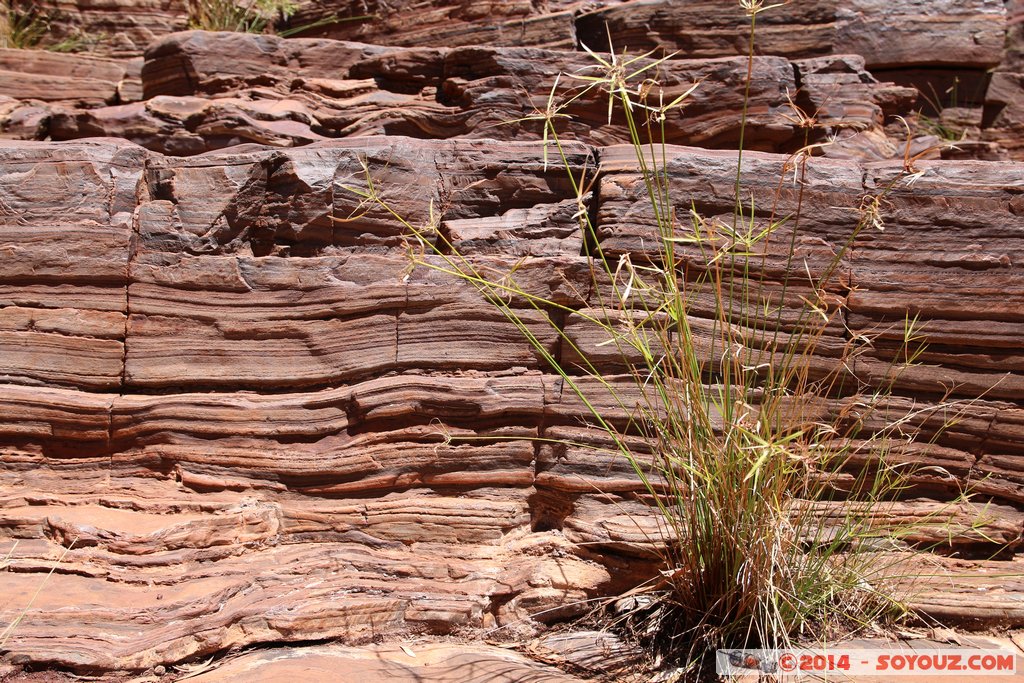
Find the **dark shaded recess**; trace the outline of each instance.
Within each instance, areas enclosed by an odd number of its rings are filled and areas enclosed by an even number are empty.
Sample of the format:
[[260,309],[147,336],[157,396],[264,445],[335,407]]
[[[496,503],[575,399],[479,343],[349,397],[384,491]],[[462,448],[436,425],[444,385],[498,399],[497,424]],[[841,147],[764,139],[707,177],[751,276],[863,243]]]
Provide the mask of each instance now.
[[98,440],[80,441],[62,438],[26,437],[5,436],[3,446],[0,450],[0,457],[3,461],[3,469],[7,471],[33,471],[39,469],[39,463],[31,460],[17,461],[4,458],[8,453],[18,452],[37,455],[50,461],[51,465],[75,468],[95,472],[95,459],[110,458],[117,450],[112,442]]
[[881,82],[891,82],[901,86],[915,87],[921,94],[918,100],[918,106],[924,115],[933,116],[939,114],[942,109],[950,107],[974,107],[983,105],[991,76],[986,70],[978,69],[939,67],[923,67],[919,68],[887,69],[872,69],[870,73]]
[[[360,42],[360,33],[365,30],[365,25],[373,23],[376,19],[374,12],[366,9],[366,2],[352,2],[348,3],[335,3],[330,12],[325,12],[323,7],[314,5],[300,8],[296,14],[286,19],[278,18],[274,23],[274,29],[278,34],[288,38],[325,38],[339,40],[351,40]],[[378,9],[375,4],[371,10]]]
[[415,95],[421,93],[427,86],[440,89],[445,79],[449,77],[447,59],[440,50],[428,48],[418,49],[414,48],[404,55],[401,69],[395,68],[392,55],[386,54],[372,56],[352,65],[349,71],[349,79],[373,79],[380,89],[397,93]]
[[580,494],[571,494],[548,488],[539,488],[526,499],[529,510],[529,524],[530,530],[539,533],[544,531],[561,530],[567,518],[571,515]]

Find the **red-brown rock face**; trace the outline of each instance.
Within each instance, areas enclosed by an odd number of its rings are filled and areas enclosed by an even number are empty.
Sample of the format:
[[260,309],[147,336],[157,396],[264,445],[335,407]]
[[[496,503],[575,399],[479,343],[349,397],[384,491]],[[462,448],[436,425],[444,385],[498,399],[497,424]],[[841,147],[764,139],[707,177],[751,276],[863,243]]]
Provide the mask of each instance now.
[[[621,118],[608,119],[604,96],[584,97],[565,110],[564,160],[589,189],[579,196],[535,122],[507,123],[542,110],[559,73],[578,73],[593,62],[578,46],[679,50],[658,68],[668,98],[701,81],[686,108],[666,119],[666,171],[676,209],[726,217],[732,213],[745,74],[743,16],[732,3],[639,1],[593,3],[365,3],[378,20],[333,23],[299,38],[185,31],[183,8],[165,4],[116,9],[78,3],[67,19],[123,36],[102,57],[0,49],[0,428],[0,553],[7,556],[0,624],[25,616],[5,645],[11,662],[98,672],[137,671],[259,643],[340,639],[356,643],[398,634],[531,633],[589,610],[587,600],[628,589],[655,569],[648,551],[655,524],[635,473],[620,459],[558,442],[599,439],[580,423],[585,409],[518,329],[471,286],[411,261],[409,230],[382,208],[359,201],[369,174],[385,201],[411,224],[443,235],[493,278],[513,272],[520,287],[569,309],[554,316],[564,337],[524,300],[512,303],[547,354],[570,363],[577,345],[625,388],[620,358],[581,320],[598,302],[577,212],[593,216],[597,243],[610,257],[646,258],[655,242],[640,171]],[[1000,2],[798,2],[767,15],[752,70],[741,186],[761,212],[801,210],[800,269],[819,270],[851,235],[866,198],[893,184],[880,209],[885,231],[865,231],[845,254],[835,292],[844,316],[826,331],[811,367],[825,372],[857,339],[875,338],[846,371],[867,386],[881,382],[907,313],[918,317],[928,349],[894,384],[892,411],[922,411],[945,398],[964,401],[959,419],[931,443],[909,446],[903,457],[922,466],[897,514],[928,520],[913,542],[945,542],[953,553],[1004,558],[984,563],[936,559],[954,568],[922,588],[914,604],[927,614],[985,625],[1024,625],[1024,587],[1014,578],[1024,516],[1024,168],[1020,139],[1024,122],[1019,37]],[[993,70],[982,92],[932,114],[963,117],[977,129],[958,152],[923,152],[938,140],[897,122],[920,104],[916,82]],[[795,185],[787,162],[806,143],[826,143]],[[293,24],[339,11],[331,2],[303,2]],[[763,260],[768,279],[783,277],[794,265],[772,251]],[[949,504],[966,487],[990,505],[981,516],[968,504]],[[822,414],[846,409],[855,395],[821,403]],[[819,128],[802,129],[800,114],[816,114]],[[909,155],[922,175],[901,179]],[[680,249],[681,262],[698,264],[699,254]],[[555,97],[575,85],[562,76]]]

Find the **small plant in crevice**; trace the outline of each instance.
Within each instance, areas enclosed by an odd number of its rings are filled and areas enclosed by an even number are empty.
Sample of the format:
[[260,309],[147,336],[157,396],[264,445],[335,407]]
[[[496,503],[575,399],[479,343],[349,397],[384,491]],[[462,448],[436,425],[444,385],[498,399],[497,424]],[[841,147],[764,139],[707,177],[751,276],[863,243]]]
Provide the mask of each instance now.
[[336,12],[314,21],[293,26],[290,21],[300,6],[295,0],[190,0],[189,11],[189,27],[198,30],[255,33],[272,33],[284,38],[301,35],[320,28],[339,24],[374,19],[372,15],[341,17]]
[[[858,360],[873,350],[873,338],[847,327],[848,263],[854,245],[866,232],[884,236],[887,195],[921,177],[908,154],[890,182],[851,207],[850,229],[822,254],[808,256],[801,240],[805,180],[817,146],[809,143],[812,120],[804,114],[805,146],[780,165],[775,204],[759,207],[744,186],[744,144],[758,15],[778,5],[741,0],[751,28],[731,216],[705,216],[684,197],[674,197],[664,125],[669,112],[683,106],[693,87],[665,101],[656,76],[669,57],[590,54],[592,66],[560,77],[578,83],[558,102],[554,86],[545,106],[527,118],[544,124],[545,166],[549,151],[565,168],[580,207],[576,215],[590,251],[591,291],[577,308],[539,296],[517,283],[515,270],[498,278],[447,240],[433,213],[429,230],[412,224],[390,207],[366,165],[364,185],[347,188],[367,204],[382,206],[419,245],[410,251],[415,266],[434,268],[472,285],[515,326],[583,408],[587,426],[602,437],[592,447],[616,452],[627,464],[658,525],[648,547],[660,558],[661,572],[632,592],[631,608],[613,619],[649,646],[660,661],[679,666],[685,677],[701,676],[718,648],[780,647],[802,637],[841,635],[904,613],[907,582],[902,573],[913,539],[923,526],[942,526],[942,510],[910,521],[897,510],[923,468],[943,477],[949,473],[915,465],[910,446],[934,440],[960,416],[963,406],[945,397],[930,405],[905,407],[892,398],[898,381],[921,361],[922,325],[910,314],[882,332],[898,338],[899,348],[868,384],[856,370]],[[558,130],[569,102],[600,95],[625,123],[633,149],[639,198],[655,249],[641,254],[607,254],[585,203],[594,177],[573,172]],[[558,359],[535,332],[538,316],[559,335],[563,351]],[[586,337],[567,332],[561,322],[567,315],[593,331]],[[614,348],[614,370],[602,362]],[[599,338],[600,354],[583,340]],[[783,190],[793,206],[781,212]]]
[[935,136],[952,148],[955,143],[979,139],[982,124],[981,102],[984,98],[986,79],[979,79],[971,84],[963,84],[959,75],[954,75],[948,87],[944,88],[941,96],[933,82],[926,81],[927,90],[918,86],[918,92],[922,102],[916,113],[916,128],[921,133]]
[[[72,28],[68,34],[54,43],[51,34],[51,26],[60,12],[43,10],[34,4],[19,5],[0,2],[0,48],[33,49],[44,49],[48,51],[65,53],[90,51],[103,42],[105,36],[92,34],[79,28]],[[50,41],[45,40],[50,37]]]
[[72,30],[70,33],[57,42],[46,46],[47,50],[53,52],[70,53],[93,52],[107,39],[107,35],[102,33],[92,33],[78,28]]
[[293,0],[190,0],[189,9],[189,28],[211,31],[219,31],[253,33],[264,33],[279,19],[285,20],[292,16],[298,8],[298,4]]
[[328,27],[351,22],[360,22],[377,19],[376,15],[364,15],[342,16],[336,13],[332,13],[310,22],[293,25],[288,21],[290,15],[285,15],[283,24],[278,26],[275,32],[279,36],[286,38],[304,36],[315,37],[317,29],[324,29]]

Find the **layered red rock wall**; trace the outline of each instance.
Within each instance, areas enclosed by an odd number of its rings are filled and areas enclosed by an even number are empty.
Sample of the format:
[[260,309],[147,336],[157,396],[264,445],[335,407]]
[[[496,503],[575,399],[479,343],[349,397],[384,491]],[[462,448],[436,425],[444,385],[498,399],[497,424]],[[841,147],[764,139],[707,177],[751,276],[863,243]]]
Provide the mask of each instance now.
[[[358,202],[343,187],[360,181],[362,156],[396,208],[418,223],[446,197],[440,229],[463,238],[490,273],[502,274],[517,266],[519,282],[543,296],[580,309],[589,305],[588,277],[567,180],[534,143],[432,142],[378,136],[282,151],[254,148],[181,160],[112,141],[10,144],[4,151],[3,373],[5,526],[17,543],[10,594],[26,593],[57,560],[60,568],[9,646],[22,657],[72,667],[137,668],[256,641],[366,636],[379,631],[509,627],[537,612],[541,621],[576,613],[572,601],[606,592],[630,577],[620,566],[646,539],[636,526],[638,484],[624,463],[583,450],[534,445],[533,437],[580,436],[579,407],[517,331],[471,288],[408,261],[399,226],[374,209],[345,224]],[[892,194],[886,233],[859,241],[850,260],[849,331],[873,331],[908,310],[920,316],[931,344],[920,365],[902,377],[898,392],[923,405],[950,389],[957,399],[987,391],[934,446],[907,455],[922,464],[922,499],[907,505],[907,514],[960,513],[940,506],[966,485],[993,501],[978,534],[964,533],[954,544],[1016,547],[1020,534],[1023,375],[1018,363],[1024,281],[1017,268],[1024,245],[1018,214],[1024,166],[939,162],[915,184]],[[635,220],[639,176],[627,148],[568,148],[576,172],[603,162],[592,207],[607,251],[643,251],[649,226]],[[810,165],[808,234],[827,241],[854,225],[859,200],[900,168],[821,160]],[[728,212],[735,154],[672,147],[669,168],[679,202]],[[1017,595],[1009,594],[988,611],[962,604],[959,613],[991,622],[1018,622]],[[754,191],[777,172],[784,157],[750,155],[744,185]],[[599,343],[569,315],[564,324],[569,338],[601,359]],[[563,353],[553,330],[524,308],[536,334],[556,357]],[[852,370],[870,379],[874,355],[886,356],[884,340]],[[483,441],[449,442],[446,435],[477,435]]]
[[[555,74],[589,67],[583,46],[595,49],[661,50],[674,56],[660,73],[680,93],[695,79],[705,79],[686,112],[669,122],[669,142],[722,149],[736,146],[736,111],[745,70],[746,18],[736,5],[720,2],[675,3],[659,0],[590,3],[564,2],[357,3],[359,7],[309,0],[288,23],[309,38],[284,41],[268,35],[171,35],[187,26],[187,7],[166,3],[126,15],[118,7],[65,3],[51,11],[54,39],[80,30],[103,37],[88,58],[14,51],[0,55],[0,136],[21,139],[73,139],[102,135],[124,137],[156,151],[189,155],[248,141],[291,147],[330,138],[382,133],[427,138],[472,137],[522,138],[538,127],[498,125],[542,109]],[[915,154],[939,142],[960,141],[940,152],[948,158],[1021,159],[1019,5],[996,0],[961,2],[830,2],[796,2],[760,15],[752,109],[756,133],[747,143],[757,150],[792,151],[805,144],[804,132],[794,129],[802,114],[818,116],[811,142],[837,137],[825,154],[846,158],[883,159],[901,156],[907,131],[891,116],[921,110],[924,117],[910,117]],[[600,108],[582,102],[567,133],[600,145],[624,141],[622,129],[606,122]],[[139,79],[140,57],[148,45],[144,94]],[[562,89],[579,84],[566,77]]]
[[[602,97],[579,102],[565,128],[570,170],[594,183],[581,199],[553,157],[546,161],[537,124],[499,125],[544,107],[557,73],[586,67],[588,57],[573,47],[596,22],[607,22],[618,45],[641,48],[670,38],[682,52],[660,68],[671,94],[703,78],[690,106],[668,121],[667,169],[676,206],[714,216],[732,213],[738,124],[746,66],[738,11],[702,13],[704,25],[672,2],[613,3],[583,15],[571,6],[504,3],[510,18],[474,15],[471,2],[407,19],[420,28],[344,23],[325,33],[393,45],[192,32],[167,36],[148,48],[144,63],[39,53],[6,61],[6,135],[51,141],[5,141],[0,149],[0,515],[8,556],[1,621],[7,624],[32,602],[7,645],[11,660],[89,670],[136,670],[256,643],[342,638],[357,641],[395,633],[526,632],[588,610],[585,599],[617,593],[653,569],[645,550],[655,523],[625,462],[541,438],[596,439],[579,421],[584,409],[516,329],[471,286],[410,261],[407,229],[351,191],[372,178],[388,203],[411,223],[439,231],[495,278],[511,272],[528,290],[579,312],[597,304],[576,212],[589,211],[604,252],[642,257],[653,242],[638,168],[619,119],[609,122]],[[903,454],[923,466],[899,514],[933,520],[914,538],[966,557],[1002,556],[994,562],[944,561],[953,567],[917,592],[916,607],[935,615],[988,624],[1024,623],[1017,559],[1024,516],[1024,273],[1024,164],[919,158],[881,205],[885,231],[865,231],[843,262],[843,321],[828,330],[815,363],[827,368],[861,334],[880,335],[848,371],[868,383],[881,378],[908,312],[920,319],[929,349],[896,385],[893,410],[919,410],[950,395],[963,414],[935,442]],[[864,201],[904,173],[906,141],[892,115],[910,113],[917,91],[872,77],[870,68],[988,68],[1004,59],[1002,2],[965,3],[797,3],[766,22],[762,52],[753,62],[749,131],[741,183],[759,207],[794,208],[798,190],[779,184],[789,152],[805,144],[795,107],[817,116],[838,138],[802,177],[802,254],[811,268],[835,251],[857,223]],[[983,131],[1012,130],[1018,65],[1009,50],[987,93],[1006,91]],[[566,335],[614,374],[614,354],[572,312],[557,320]],[[571,361],[569,345],[525,302],[514,302],[550,354]],[[934,36],[928,45],[883,38],[879,26],[904,25],[908,16]],[[83,69],[24,99],[36,75],[68,70],[70,63]],[[437,47],[439,24],[461,27],[466,47]],[[1017,154],[1009,137],[983,149],[1003,157]],[[968,488],[987,509],[950,503]],[[913,155],[935,142],[917,135]],[[768,258],[769,272],[781,273],[786,263]]]

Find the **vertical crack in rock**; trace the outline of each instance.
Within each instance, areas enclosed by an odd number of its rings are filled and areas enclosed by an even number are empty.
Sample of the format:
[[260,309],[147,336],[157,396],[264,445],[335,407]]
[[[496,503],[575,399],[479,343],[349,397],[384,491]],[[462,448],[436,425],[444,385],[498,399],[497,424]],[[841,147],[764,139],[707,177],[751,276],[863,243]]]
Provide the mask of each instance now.
[[[107,414],[108,429],[106,443],[108,458],[107,485],[111,483],[115,449],[114,418],[120,398],[124,397],[127,392],[127,368],[129,339],[131,327],[131,286],[133,274],[132,269],[134,260],[141,241],[140,228],[140,210],[142,205],[150,196],[148,185],[149,153],[143,153],[134,192],[134,203],[129,217],[131,230],[127,241],[124,259],[124,319],[121,340],[121,366],[119,380],[115,395],[111,397]],[[114,203],[118,189],[114,166],[111,164],[110,173],[111,190],[110,205],[110,215],[114,215]]]
[[[581,255],[594,259],[597,251],[599,211],[601,200],[601,149],[591,146],[590,149],[593,160],[593,167],[590,174],[593,178],[590,201],[587,211],[587,224],[590,230],[584,230]],[[584,183],[589,183],[591,178],[584,178]],[[584,229],[584,224],[581,217],[581,229]],[[588,297],[594,293],[592,291],[588,293]],[[594,283],[590,282],[592,288]]]

